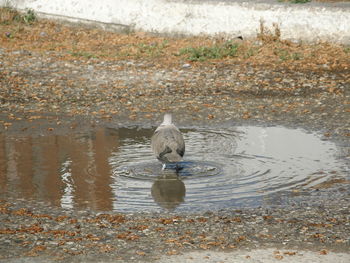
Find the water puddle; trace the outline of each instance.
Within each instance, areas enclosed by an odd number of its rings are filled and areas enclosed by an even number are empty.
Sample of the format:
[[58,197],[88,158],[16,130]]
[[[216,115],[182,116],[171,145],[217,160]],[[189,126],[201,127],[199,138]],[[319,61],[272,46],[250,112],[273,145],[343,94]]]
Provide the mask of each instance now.
[[182,211],[198,211],[280,204],[281,197],[291,198],[295,195],[302,195],[304,191],[312,191],[326,186],[333,187],[331,182],[347,184],[349,180],[349,166],[346,160],[348,148],[336,146],[333,142],[321,140],[319,136],[299,129],[289,129],[282,127],[263,127],[247,126],[228,129],[200,129],[182,130],[186,143],[186,154],[180,170],[172,169],[161,170],[161,165],[152,154],[150,147],[150,138],[154,130],[137,128],[103,128],[83,133],[72,133],[64,135],[28,136],[0,134],[0,183],[1,197],[21,198],[46,201],[66,209],[88,208],[100,211],[112,211],[125,212],[171,210]]

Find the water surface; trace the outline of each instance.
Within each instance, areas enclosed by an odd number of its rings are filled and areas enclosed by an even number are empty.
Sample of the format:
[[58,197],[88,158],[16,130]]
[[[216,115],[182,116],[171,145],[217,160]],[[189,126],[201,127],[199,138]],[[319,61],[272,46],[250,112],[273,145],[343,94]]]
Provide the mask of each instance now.
[[296,194],[301,195],[305,192],[315,191],[329,182],[348,182],[350,169],[345,159],[347,148],[342,148],[329,141],[321,140],[319,135],[296,129],[289,129],[282,127],[267,127],[246,126],[221,129],[182,129],[186,145],[185,160],[179,164],[182,170],[171,169],[161,170],[161,165],[152,154],[150,147],[150,138],[154,130],[138,128],[121,128],[117,129],[102,127],[96,130],[62,135],[10,135],[0,134],[0,184],[2,197],[23,198],[49,202],[66,209],[87,208],[100,211],[114,211],[125,212],[169,210],[174,211],[198,211],[280,204],[282,199],[291,198]]

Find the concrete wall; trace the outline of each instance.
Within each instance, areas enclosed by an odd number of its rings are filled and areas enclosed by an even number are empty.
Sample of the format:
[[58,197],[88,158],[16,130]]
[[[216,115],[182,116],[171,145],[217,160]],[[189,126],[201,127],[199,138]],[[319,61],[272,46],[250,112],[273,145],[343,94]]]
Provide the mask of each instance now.
[[326,41],[350,44],[350,3],[330,4],[292,4],[280,3],[276,0],[241,1],[215,0],[132,0],[8,0],[0,0],[0,6],[8,2],[11,6],[21,9],[30,8],[35,10],[38,15],[77,22],[94,23],[121,30],[142,31],[165,34],[200,35],[214,35],[221,34],[231,37],[242,36],[247,38],[256,36],[259,31],[260,20],[264,21],[265,26],[271,28],[274,23],[280,27],[282,39],[291,39],[307,41]]

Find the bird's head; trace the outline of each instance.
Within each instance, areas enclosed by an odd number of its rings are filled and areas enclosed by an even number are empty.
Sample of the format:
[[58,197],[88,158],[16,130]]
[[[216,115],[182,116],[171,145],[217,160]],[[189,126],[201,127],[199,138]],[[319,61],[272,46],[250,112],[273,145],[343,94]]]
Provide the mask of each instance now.
[[166,113],[164,116],[164,119],[162,125],[168,125],[172,124],[172,115],[170,113]]

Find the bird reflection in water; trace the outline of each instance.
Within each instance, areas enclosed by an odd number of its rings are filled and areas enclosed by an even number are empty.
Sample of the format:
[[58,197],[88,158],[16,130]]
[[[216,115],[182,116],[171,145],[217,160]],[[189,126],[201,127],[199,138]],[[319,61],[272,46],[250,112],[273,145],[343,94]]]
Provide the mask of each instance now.
[[151,189],[151,193],[154,200],[159,206],[170,211],[172,211],[182,203],[183,203],[186,194],[186,190],[185,185],[180,178],[177,169],[167,169],[162,171],[162,173],[154,182]]

